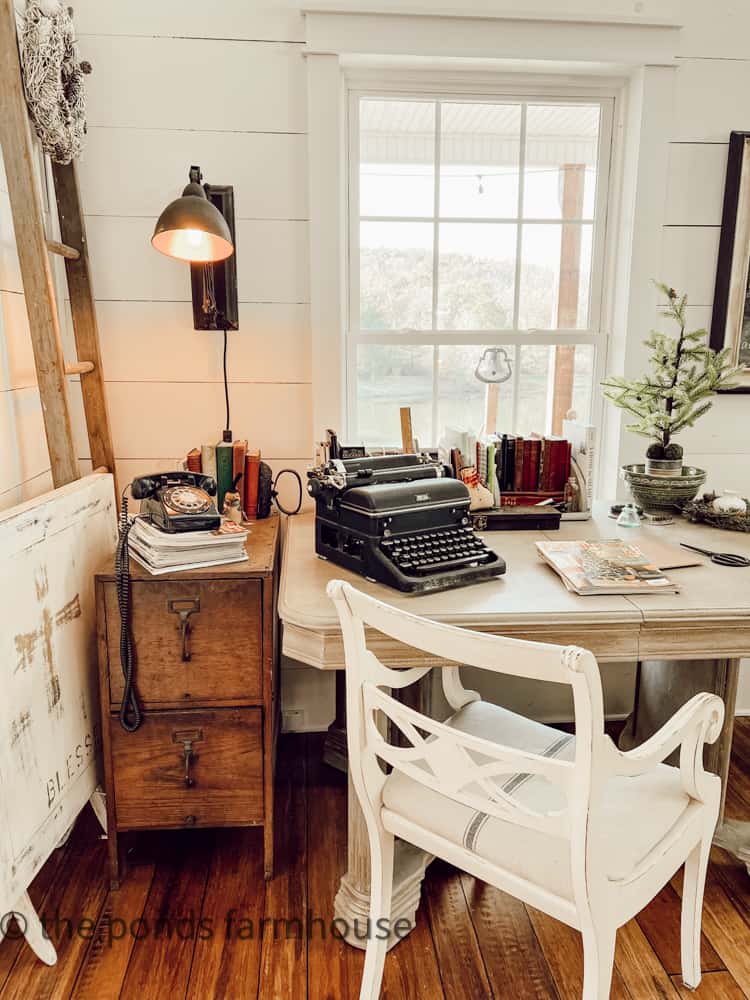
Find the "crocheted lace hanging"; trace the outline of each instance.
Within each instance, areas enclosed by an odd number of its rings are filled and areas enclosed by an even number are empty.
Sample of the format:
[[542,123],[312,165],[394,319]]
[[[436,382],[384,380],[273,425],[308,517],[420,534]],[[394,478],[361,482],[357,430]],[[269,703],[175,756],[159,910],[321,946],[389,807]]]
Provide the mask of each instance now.
[[73,9],[64,7],[60,0],[27,0],[19,43],[25,93],[29,113],[44,150],[55,163],[68,164],[80,154],[86,127],[83,75],[91,72],[90,63],[78,61],[72,19]]

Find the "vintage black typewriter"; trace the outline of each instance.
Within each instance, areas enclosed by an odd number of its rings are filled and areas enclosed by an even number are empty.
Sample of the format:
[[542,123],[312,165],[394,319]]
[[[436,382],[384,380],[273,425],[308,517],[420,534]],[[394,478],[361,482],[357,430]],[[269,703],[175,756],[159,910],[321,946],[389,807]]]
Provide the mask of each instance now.
[[418,454],[333,460],[308,472],[308,490],[316,503],[316,554],[367,577],[405,592],[418,593],[438,591],[491,579],[505,572],[505,562],[473,531],[469,516],[470,497],[465,484],[447,476],[445,467]]

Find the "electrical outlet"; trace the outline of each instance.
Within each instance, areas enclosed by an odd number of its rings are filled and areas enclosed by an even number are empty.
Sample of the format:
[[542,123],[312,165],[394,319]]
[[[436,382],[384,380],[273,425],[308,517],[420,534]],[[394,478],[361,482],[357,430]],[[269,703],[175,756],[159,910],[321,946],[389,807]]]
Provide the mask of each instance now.
[[284,732],[291,732],[303,730],[305,726],[305,713],[303,709],[297,709],[291,708],[283,711],[282,716],[282,727]]

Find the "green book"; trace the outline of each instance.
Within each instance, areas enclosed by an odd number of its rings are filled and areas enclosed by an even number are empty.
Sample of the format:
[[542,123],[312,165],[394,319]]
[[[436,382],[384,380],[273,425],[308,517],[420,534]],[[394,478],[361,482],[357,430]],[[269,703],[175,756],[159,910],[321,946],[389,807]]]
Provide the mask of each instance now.
[[221,441],[216,444],[216,452],[217,507],[220,513],[223,511],[225,493],[231,490],[233,473],[233,447],[232,442]]

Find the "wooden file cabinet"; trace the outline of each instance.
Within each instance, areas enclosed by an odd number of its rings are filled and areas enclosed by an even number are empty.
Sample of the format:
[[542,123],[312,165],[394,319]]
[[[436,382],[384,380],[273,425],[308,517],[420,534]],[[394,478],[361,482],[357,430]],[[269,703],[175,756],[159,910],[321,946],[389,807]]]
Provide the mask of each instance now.
[[270,879],[273,868],[273,784],[275,749],[279,721],[276,604],[278,569],[279,518],[273,517],[254,523],[248,541],[249,561],[154,577],[131,559],[133,644],[135,652],[135,687],[145,720],[134,734],[121,729],[118,716],[124,687],[119,657],[120,619],[113,567],[96,575],[97,615],[102,735],[108,819],[111,884],[116,887],[120,880],[119,833],[131,830],[254,825],[264,826],[265,875]]

